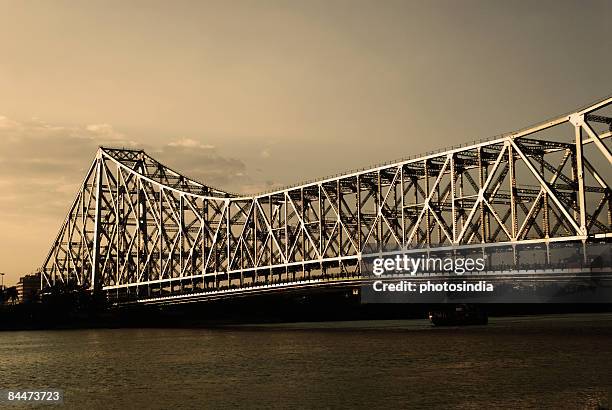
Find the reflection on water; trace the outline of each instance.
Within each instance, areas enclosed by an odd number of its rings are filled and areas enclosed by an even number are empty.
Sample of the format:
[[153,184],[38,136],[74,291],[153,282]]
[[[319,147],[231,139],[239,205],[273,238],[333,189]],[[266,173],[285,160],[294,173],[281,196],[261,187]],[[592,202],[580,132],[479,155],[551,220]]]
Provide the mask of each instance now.
[[297,407],[458,408],[595,408],[599,404],[608,405],[612,388],[612,314],[491,319],[488,327],[432,328],[424,321],[395,321],[247,326],[216,329],[131,329],[0,332],[0,388],[64,388],[66,407],[78,408],[191,408],[235,406],[277,408]]

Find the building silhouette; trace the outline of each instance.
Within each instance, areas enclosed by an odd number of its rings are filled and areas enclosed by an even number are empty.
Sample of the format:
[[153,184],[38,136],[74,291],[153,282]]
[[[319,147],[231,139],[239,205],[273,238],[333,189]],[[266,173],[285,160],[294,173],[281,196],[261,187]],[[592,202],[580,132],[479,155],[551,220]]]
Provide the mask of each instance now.
[[36,300],[40,287],[40,282],[41,278],[39,272],[37,272],[32,274],[26,275],[20,278],[16,286],[18,294],[18,299],[19,303],[26,303],[31,302]]

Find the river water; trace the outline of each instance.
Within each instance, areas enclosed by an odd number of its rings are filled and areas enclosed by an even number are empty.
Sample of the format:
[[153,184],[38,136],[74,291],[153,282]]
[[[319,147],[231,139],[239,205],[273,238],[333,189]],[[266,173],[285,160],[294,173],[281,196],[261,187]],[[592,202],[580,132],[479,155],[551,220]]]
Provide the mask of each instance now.
[[398,321],[315,323],[232,327],[209,329],[122,329],[0,332],[0,389],[57,388],[65,390],[64,406],[70,408],[217,408],[238,406],[252,408],[465,408],[595,408],[599,405],[609,406],[612,389],[612,314],[491,318],[489,327],[433,328],[424,320]]

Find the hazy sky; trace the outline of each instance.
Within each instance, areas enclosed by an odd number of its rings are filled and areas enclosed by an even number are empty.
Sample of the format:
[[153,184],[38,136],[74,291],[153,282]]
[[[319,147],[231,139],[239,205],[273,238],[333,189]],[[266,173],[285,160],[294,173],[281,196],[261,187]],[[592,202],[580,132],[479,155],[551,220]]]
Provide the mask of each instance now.
[[113,2],[111,1],[0,1],[0,271],[6,272],[8,284],[41,265],[98,144],[145,147],[158,159],[194,178],[233,191],[254,192],[509,131],[557,115],[612,93],[610,71],[612,60],[612,1],[281,1]]

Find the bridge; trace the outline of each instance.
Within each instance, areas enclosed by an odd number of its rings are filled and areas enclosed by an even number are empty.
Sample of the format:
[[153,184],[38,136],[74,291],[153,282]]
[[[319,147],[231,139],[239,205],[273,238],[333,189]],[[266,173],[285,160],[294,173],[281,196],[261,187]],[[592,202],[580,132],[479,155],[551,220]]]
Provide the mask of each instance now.
[[506,272],[510,277],[525,265],[544,273],[560,268],[589,266],[597,255],[590,251],[595,248],[610,253],[612,222],[611,171],[612,97],[539,124],[495,137],[409,157],[402,160],[252,196],[234,194],[197,182],[162,164],[143,151],[100,147],[41,268],[41,287],[74,286],[105,293],[117,303],[173,303],[317,287],[352,286],[366,281],[369,259],[398,253],[459,254],[477,253],[487,256],[488,272]]

